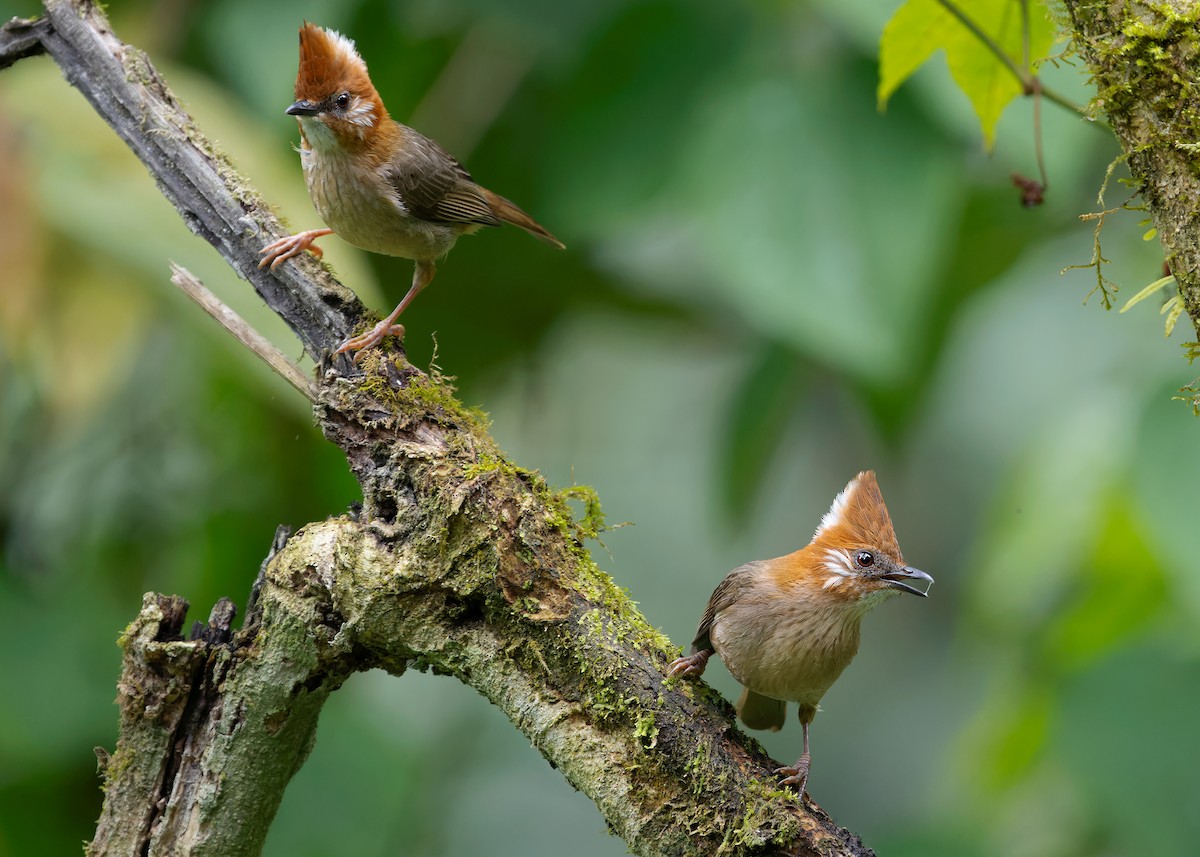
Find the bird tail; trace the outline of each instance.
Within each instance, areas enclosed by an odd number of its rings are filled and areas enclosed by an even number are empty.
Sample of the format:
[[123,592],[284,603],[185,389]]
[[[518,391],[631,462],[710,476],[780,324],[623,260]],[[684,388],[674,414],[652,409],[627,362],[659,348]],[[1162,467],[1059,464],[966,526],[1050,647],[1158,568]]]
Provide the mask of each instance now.
[[784,724],[786,713],[786,702],[766,697],[745,688],[736,706],[739,717],[750,728],[760,730],[779,731]]
[[481,188],[494,214],[502,221],[519,227],[541,240],[559,249],[565,249],[565,245],[519,207],[507,199],[484,188]]

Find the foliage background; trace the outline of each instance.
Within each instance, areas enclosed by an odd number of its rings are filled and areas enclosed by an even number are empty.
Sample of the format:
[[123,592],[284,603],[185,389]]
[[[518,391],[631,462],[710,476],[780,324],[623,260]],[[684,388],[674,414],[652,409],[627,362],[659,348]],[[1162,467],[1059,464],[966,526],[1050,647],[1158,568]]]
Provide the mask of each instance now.
[[[731,566],[800,547],[836,492],[860,468],[877,470],[908,560],[938,578],[930,600],[898,599],[867,620],[861,655],[828,696],[814,727],[814,797],[883,855],[1188,855],[1200,831],[1199,733],[1200,591],[1193,560],[1197,422],[1171,395],[1190,378],[1176,337],[1167,342],[1149,300],[1123,316],[1084,302],[1091,275],[1058,270],[1092,256],[1089,210],[1116,145],[1104,131],[1052,108],[1044,115],[1051,190],[1044,208],[1021,210],[1008,173],[1033,173],[1029,104],[1007,110],[989,158],[969,106],[938,61],[919,72],[880,115],[875,108],[877,38],[892,8],[869,0],[553,3],[540,0],[213,2],[114,0],[109,9],[118,35],[146,49],[197,119],[298,229],[317,224],[300,179],[290,104],[297,26],[304,17],[355,36],[392,113],[442,141],[486,184],[523,204],[570,246],[556,254],[512,229],[463,240],[407,317],[410,357],[456,374],[464,400],[489,410],[502,446],[557,485],[594,484],[611,520],[636,524],[606,534],[599,558],[655,623],[685,645],[711,588]],[[101,800],[91,748],[115,743],[116,638],[148,589],[185,594],[200,619],[221,594],[243,601],[276,526],[335,516],[358,497],[338,451],[318,437],[303,403],[167,285],[167,259],[185,264],[294,355],[301,350],[208,246],[189,234],[142,169],[44,57],[0,73],[0,616],[0,855],[69,853],[90,837]],[[485,702],[447,679],[358,675],[328,704],[313,757],[287,791],[267,855],[623,854],[598,814]],[[326,238],[327,257],[372,306],[386,311],[410,280],[411,262],[366,255]],[[1159,276],[1162,254],[1133,214],[1119,215],[1103,231],[1110,275],[1133,291]],[[1087,100],[1079,68],[1047,69],[1054,86]],[[784,762],[800,749],[795,723],[764,742]],[[5,1],[0,17],[37,12],[31,0]],[[730,697],[735,683],[717,666],[708,677]]]

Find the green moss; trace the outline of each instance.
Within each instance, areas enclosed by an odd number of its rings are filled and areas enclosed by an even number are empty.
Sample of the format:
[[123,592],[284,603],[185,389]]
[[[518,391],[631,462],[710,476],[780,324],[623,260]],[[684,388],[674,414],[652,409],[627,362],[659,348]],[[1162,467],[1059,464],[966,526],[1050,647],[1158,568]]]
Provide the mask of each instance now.
[[[593,714],[598,723],[621,717],[638,706],[638,699],[623,697],[619,692],[617,679],[621,670],[627,666],[612,638],[609,625],[602,610],[594,608],[580,615],[577,624],[584,634],[582,644],[567,638],[570,646],[570,654],[575,662],[580,676],[586,677],[583,683],[585,705]],[[592,647],[604,650],[608,656],[598,658]]]
[[600,533],[608,529],[597,492],[591,486],[583,485],[576,485],[558,492],[558,495],[564,503],[571,500],[580,501],[583,505],[583,514],[572,522],[576,537],[581,541],[587,539],[598,539]]
[[134,764],[135,754],[125,747],[118,747],[106,760],[103,764],[103,779],[101,785],[101,790],[106,792],[110,783],[116,782]]
[[706,736],[700,736],[696,748],[685,767],[686,774],[691,784],[692,793],[698,796],[704,791],[710,769],[711,749]]
[[655,712],[651,710],[642,710],[635,722],[634,734],[645,749],[653,749],[657,744],[659,729],[657,725]]
[[[1166,136],[1191,141],[1198,139],[1194,133],[1174,133],[1172,129],[1195,132],[1197,125],[1196,94],[1192,66],[1180,65],[1180,59],[1196,59],[1199,40],[1196,25],[1200,18],[1200,7],[1194,5],[1182,12],[1165,3],[1147,3],[1141,8],[1126,6],[1124,19],[1118,22],[1119,33],[1091,40],[1087,47],[1097,58],[1101,67],[1125,72],[1105,75],[1093,104],[1112,114],[1124,114],[1127,108],[1144,109],[1148,107],[1158,113]],[[1180,68],[1189,68],[1189,75],[1180,75]]]
[[385,413],[393,413],[410,420],[430,420],[459,427],[469,435],[472,442],[477,443],[494,456],[499,457],[499,452],[487,434],[489,423],[488,414],[477,408],[467,407],[457,400],[452,378],[435,371],[431,374],[421,372],[403,361],[395,362],[391,353],[382,347],[367,352],[362,364],[364,376],[357,384],[344,390],[331,389],[338,399],[334,404],[341,411],[352,414],[357,413],[365,424],[372,422],[362,411],[370,404],[363,399],[375,399]]
[[473,479],[491,472],[506,472],[510,473],[515,469],[504,459],[485,452],[479,455],[475,461],[465,464],[463,474],[466,479]]
[[[1173,180],[1172,172],[1200,178],[1200,158],[1188,147],[1200,138],[1200,96],[1194,71],[1200,61],[1200,6],[1177,9],[1163,1],[1135,4],[1089,4],[1080,2],[1070,4],[1079,47],[1094,69],[1097,92],[1090,105],[1092,115],[1107,114],[1123,140],[1136,191],[1142,192],[1153,207],[1159,227],[1172,222],[1180,224],[1180,203],[1190,213],[1190,193],[1181,182]],[[1100,254],[1099,233],[1106,216],[1131,205],[1105,209],[1101,190],[1101,210],[1085,217],[1097,221],[1093,258],[1085,267],[1095,269],[1100,297],[1106,309],[1117,286],[1103,276],[1100,268],[1108,261]],[[1177,237],[1163,233],[1164,250],[1170,255],[1176,253]],[[1200,311],[1190,306],[1194,319]],[[1105,178],[1106,186],[1116,161]]]
[[545,675],[551,675],[552,671],[543,653],[541,645],[534,639],[526,639],[507,648],[506,653],[520,664],[525,671],[532,674],[539,671]]

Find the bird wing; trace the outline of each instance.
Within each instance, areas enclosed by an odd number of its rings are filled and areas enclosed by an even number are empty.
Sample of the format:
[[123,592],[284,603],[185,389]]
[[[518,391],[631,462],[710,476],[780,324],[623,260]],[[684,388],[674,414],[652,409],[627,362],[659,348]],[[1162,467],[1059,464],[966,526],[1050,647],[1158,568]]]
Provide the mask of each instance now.
[[394,160],[388,167],[387,176],[408,212],[421,219],[429,221],[500,226],[501,221],[493,210],[484,193],[458,161],[431,139],[408,127],[401,126],[405,141],[404,156]]
[[693,651],[715,651],[710,635],[713,624],[718,614],[732,604],[739,594],[742,588],[762,572],[762,561],[752,561],[732,570],[717,586],[712,594],[700,621],[693,643]]

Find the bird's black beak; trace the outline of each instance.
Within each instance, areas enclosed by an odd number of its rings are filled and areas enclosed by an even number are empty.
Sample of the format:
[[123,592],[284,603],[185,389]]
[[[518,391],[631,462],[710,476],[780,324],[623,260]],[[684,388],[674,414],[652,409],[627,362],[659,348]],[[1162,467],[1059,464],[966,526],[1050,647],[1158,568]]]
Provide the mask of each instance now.
[[926,580],[931,587],[935,580],[929,575],[921,570],[906,566],[895,571],[881,575],[881,579],[886,580],[890,586],[922,597],[927,597],[929,586],[923,591],[909,584],[905,580]]
[[310,116],[317,115],[320,111],[319,106],[311,101],[303,100],[298,100],[289,106],[285,111],[286,114],[297,116]]

